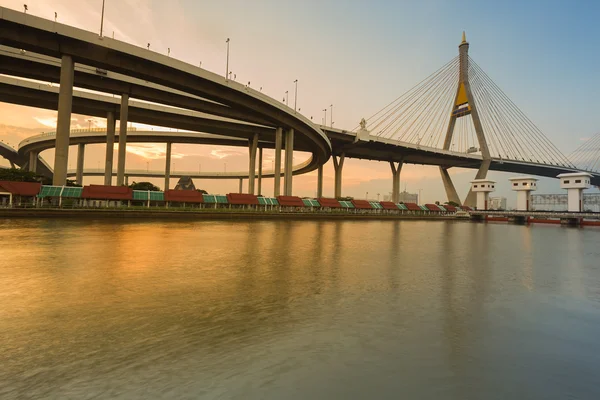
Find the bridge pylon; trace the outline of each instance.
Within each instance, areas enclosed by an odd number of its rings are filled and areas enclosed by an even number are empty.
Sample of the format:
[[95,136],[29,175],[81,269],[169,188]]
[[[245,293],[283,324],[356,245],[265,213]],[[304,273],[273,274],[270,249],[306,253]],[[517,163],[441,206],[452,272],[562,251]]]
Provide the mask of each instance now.
[[[443,146],[443,150],[450,150],[453,135],[456,123],[459,118],[471,115],[472,122],[474,127],[477,139],[482,156],[482,163],[476,175],[475,179],[485,179],[491,163],[491,156],[488,145],[486,140],[473,93],[469,81],[469,58],[468,54],[469,44],[466,39],[465,31],[463,31],[462,41],[459,46],[459,75],[458,84]],[[458,196],[446,167],[440,167],[440,171],[446,192],[449,201],[460,203]],[[475,194],[470,190],[465,200],[464,204],[469,205],[474,205],[475,199]]]

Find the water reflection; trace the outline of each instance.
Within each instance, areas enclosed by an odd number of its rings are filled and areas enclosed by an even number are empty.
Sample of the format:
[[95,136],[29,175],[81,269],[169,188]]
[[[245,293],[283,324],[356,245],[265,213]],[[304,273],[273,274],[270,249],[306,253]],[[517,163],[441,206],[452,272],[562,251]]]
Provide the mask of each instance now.
[[[525,397],[550,398],[597,398],[600,393],[592,378],[600,365],[599,324],[600,273],[597,269],[599,230],[421,221],[124,222],[118,221],[14,220],[0,222],[0,237],[2,241],[0,311],[0,398],[287,398],[365,398],[377,393],[379,398],[447,398],[451,399]],[[566,374],[562,380],[546,378],[559,372]],[[549,347],[558,353],[549,361],[546,351]],[[564,329],[564,319],[577,329]],[[567,372],[575,364],[577,373]]]

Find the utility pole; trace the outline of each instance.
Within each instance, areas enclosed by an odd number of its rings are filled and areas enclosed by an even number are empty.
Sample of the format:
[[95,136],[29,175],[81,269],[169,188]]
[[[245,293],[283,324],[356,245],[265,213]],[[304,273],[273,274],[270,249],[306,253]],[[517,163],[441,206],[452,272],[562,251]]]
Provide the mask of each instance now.
[[332,129],[333,125],[333,104],[331,104],[330,107],[331,111],[330,112],[330,116],[331,124],[330,126]]

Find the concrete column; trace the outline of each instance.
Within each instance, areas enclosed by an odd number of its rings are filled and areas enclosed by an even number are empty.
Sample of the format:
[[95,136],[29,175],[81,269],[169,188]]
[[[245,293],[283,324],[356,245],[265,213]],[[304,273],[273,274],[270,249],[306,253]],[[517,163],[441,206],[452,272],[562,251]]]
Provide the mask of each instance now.
[[243,178],[240,178],[239,181],[239,189],[238,193],[242,193],[243,189]]
[[171,153],[172,143],[167,141],[166,146],[166,151],[165,172],[165,176],[164,191],[169,190],[170,186],[171,163]]
[[449,174],[446,168],[440,166],[439,168],[446,193],[448,201],[454,202],[458,204],[462,204],[453,183]]
[[124,185],[126,186],[130,185],[128,183],[129,176],[127,175],[126,175],[124,177]]
[[68,158],[72,104],[72,100],[74,76],[74,63],[72,57],[68,55],[63,55],[61,63],[60,81],[56,135],[55,154],[53,180],[53,185],[58,186],[62,186],[66,184],[68,162]]
[[256,157],[258,142],[258,134],[254,134],[252,138],[249,141],[249,169],[248,192],[250,194],[254,194],[255,185],[256,163]]
[[280,195],[281,170],[281,155],[283,130],[280,127],[276,129],[275,136],[275,149],[274,172],[274,198]]
[[394,203],[399,203],[400,185],[400,179],[403,162],[398,162],[397,164],[391,160],[390,164],[393,175],[392,199]]
[[262,147],[258,149],[259,158],[258,156],[258,171],[257,190],[257,194],[260,195],[262,194],[262,180],[263,160],[263,149]]
[[37,169],[38,153],[34,151],[31,151],[29,154],[29,164],[28,162],[29,171],[36,173]]
[[117,186],[122,186],[124,183],[125,168],[126,158],[127,126],[128,118],[128,104],[129,94],[122,94],[121,100],[120,115],[119,141],[118,154],[117,177]]
[[294,131],[291,127],[286,133],[285,154],[284,184],[284,194],[288,196],[292,195],[293,156],[294,146]]
[[318,172],[317,183],[317,198],[319,198],[323,197],[323,165],[319,165],[317,172]]
[[112,185],[112,179],[113,157],[114,150],[115,132],[115,128],[116,122],[114,114],[111,110],[107,114],[107,130],[106,151],[105,168],[104,185]]
[[78,185],[82,185],[83,179],[84,160],[85,154],[85,144],[79,144],[78,147],[76,173],[76,182]]
[[[491,160],[486,160],[484,159],[476,175],[475,179],[485,179],[491,163]],[[468,194],[465,200],[464,205],[471,207],[476,206],[476,196],[474,191],[469,190]]]
[[342,174],[345,155],[346,154],[342,153],[338,156],[333,155],[332,157],[334,165],[335,175],[335,183],[334,194],[335,198],[340,198],[342,195]]

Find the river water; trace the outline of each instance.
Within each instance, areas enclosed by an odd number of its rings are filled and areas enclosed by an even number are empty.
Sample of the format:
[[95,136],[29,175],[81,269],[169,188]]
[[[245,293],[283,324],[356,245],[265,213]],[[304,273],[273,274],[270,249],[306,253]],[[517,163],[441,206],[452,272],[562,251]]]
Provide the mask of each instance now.
[[435,221],[376,221],[126,222],[115,220],[0,220],[0,399],[526,399],[600,399],[600,229]]

